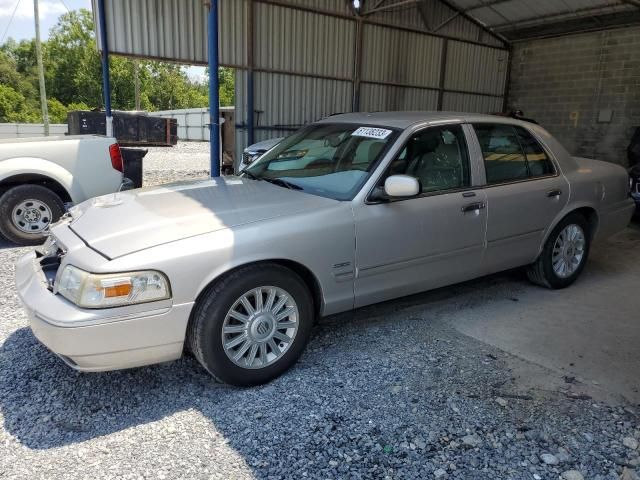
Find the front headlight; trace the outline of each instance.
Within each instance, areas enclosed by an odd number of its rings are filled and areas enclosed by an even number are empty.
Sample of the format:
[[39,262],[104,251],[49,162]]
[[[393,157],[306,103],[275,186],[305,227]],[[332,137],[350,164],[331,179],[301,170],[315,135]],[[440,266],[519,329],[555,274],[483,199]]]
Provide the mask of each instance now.
[[103,308],[130,305],[168,299],[170,298],[170,288],[168,280],[164,274],[156,271],[144,271],[110,274],[91,274],[71,265],[67,265],[58,276],[55,287],[57,292],[78,306],[85,308]]

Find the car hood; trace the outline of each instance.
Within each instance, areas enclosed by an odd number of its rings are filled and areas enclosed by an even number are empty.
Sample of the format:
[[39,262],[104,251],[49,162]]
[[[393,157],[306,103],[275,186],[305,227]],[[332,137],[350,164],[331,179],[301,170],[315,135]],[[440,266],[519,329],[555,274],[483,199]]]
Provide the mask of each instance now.
[[72,208],[70,212],[73,219],[69,227],[91,247],[110,259],[162,244],[223,229],[282,216],[291,215],[334,205],[337,201],[292,190],[266,182],[237,177],[222,177],[217,179],[182,182],[106,195],[89,200]]
[[284,139],[284,137],[278,137],[276,138],[270,139],[255,143],[249,146],[245,150],[246,152],[250,152],[267,151],[274,147]]

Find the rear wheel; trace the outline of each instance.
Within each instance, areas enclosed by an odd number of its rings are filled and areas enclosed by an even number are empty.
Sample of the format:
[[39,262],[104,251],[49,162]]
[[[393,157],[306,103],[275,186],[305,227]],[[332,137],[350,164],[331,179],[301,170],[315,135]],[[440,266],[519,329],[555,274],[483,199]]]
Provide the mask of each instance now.
[[588,221],[582,215],[575,213],[567,216],[556,226],[549,236],[541,254],[535,263],[528,267],[527,273],[530,280],[539,285],[555,289],[564,288],[572,284],[578,277],[584,268],[588,257],[590,246],[590,234]]
[[188,345],[200,363],[219,381],[239,386],[249,386],[265,383],[284,373],[298,358],[304,349],[312,328],[314,311],[311,296],[304,282],[293,272],[277,264],[261,264],[242,268],[231,273],[210,287],[196,306],[188,332]]
[[64,204],[57,194],[45,187],[38,185],[20,185],[8,189],[0,198],[0,233],[9,240],[20,245],[35,245],[41,243],[45,237],[45,232],[51,224],[58,220],[64,214]]

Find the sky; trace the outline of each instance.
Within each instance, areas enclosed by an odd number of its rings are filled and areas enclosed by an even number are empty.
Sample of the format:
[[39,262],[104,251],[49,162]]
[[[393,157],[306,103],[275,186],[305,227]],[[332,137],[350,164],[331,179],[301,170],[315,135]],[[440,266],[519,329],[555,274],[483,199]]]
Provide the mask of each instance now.
[[[7,38],[12,37],[17,40],[33,38],[35,36],[34,21],[33,0],[0,0],[0,43]],[[67,11],[67,9],[72,10],[83,8],[91,9],[91,0],[39,0],[39,7],[41,27],[41,36],[43,40],[47,38],[51,27],[54,26],[59,16]],[[11,17],[14,9],[16,13],[10,24]]]
[[[0,0],[0,45],[10,36],[16,40],[29,39],[35,37],[33,0]],[[55,25],[59,16],[69,10],[84,8],[91,10],[91,0],[39,0],[39,8],[41,28],[41,39],[46,40],[49,34],[49,30]],[[186,69],[188,76],[195,80],[202,82],[205,78],[205,67],[190,67]],[[12,21],[10,20],[15,9],[15,14]]]

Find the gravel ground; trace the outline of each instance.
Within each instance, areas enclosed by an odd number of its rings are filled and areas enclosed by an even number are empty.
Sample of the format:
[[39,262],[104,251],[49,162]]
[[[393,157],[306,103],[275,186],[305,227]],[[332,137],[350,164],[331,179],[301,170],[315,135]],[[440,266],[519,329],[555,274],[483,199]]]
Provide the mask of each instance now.
[[[305,354],[292,370],[267,386],[245,390],[214,383],[190,356],[170,364],[113,373],[83,374],[72,371],[37,342],[29,330],[13,286],[13,262],[28,249],[0,245],[0,478],[59,479],[67,478],[118,479],[368,478],[517,479],[639,479],[634,470],[640,471],[640,426],[635,406],[596,402],[571,383],[549,391],[524,385],[517,378],[518,359],[457,332],[447,322],[452,316],[471,313],[478,306],[512,297],[532,287],[517,273],[499,275],[325,319],[318,324]],[[149,153],[145,180],[149,183],[207,174],[202,147],[182,146],[176,149]],[[191,171],[178,172],[175,161]],[[175,155],[176,150],[187,154],[184,160]]]
[[161,184],[174,179],[191,179],[208,177],[210,167],[209,144],[205,142],[180,142],[174,147],[169,148],[163,147],[148,147],[148,152],[143,161],[144,175],[143,182],[144,186]]

